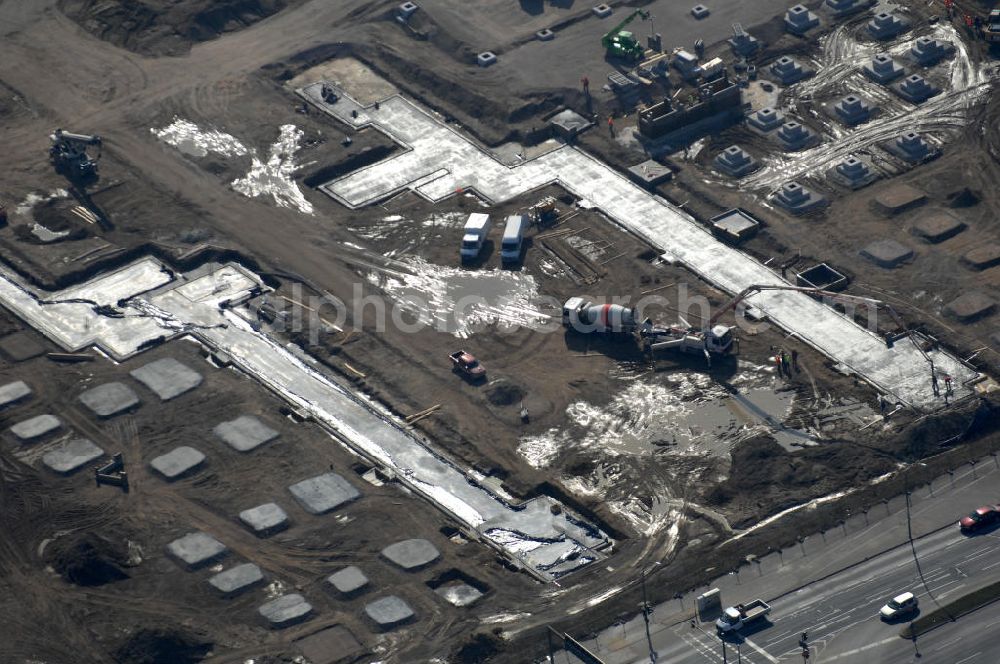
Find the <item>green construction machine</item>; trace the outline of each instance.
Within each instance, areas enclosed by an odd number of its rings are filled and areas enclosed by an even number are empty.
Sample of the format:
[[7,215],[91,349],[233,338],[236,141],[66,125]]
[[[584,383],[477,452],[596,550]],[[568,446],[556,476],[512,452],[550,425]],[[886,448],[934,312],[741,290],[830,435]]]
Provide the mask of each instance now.
[[629,15],[620,23],[602,37],[602,43],[609,57],[621,58],[630,62],[636,62],[642,58],[645,51],[634,34],[624,28],[637,17],[647,20],[650,14],[642,9],[637,9]]

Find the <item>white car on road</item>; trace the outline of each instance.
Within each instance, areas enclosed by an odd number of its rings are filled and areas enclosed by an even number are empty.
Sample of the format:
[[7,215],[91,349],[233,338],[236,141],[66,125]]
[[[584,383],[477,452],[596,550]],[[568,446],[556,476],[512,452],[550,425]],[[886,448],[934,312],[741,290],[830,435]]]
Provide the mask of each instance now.
[[918,605],[918,601],[915,595],[911,592],[905,592],[891,599],[886,605],[881,608],[880,613],[881,619],[888,621],[898,619],[911,614],[917,610]]

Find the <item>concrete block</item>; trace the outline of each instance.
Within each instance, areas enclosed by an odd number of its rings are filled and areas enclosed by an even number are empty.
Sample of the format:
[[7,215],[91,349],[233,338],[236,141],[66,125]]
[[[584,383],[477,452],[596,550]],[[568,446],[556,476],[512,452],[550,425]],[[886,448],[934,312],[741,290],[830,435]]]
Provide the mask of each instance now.
[[869,33],[877,40],[888,40],[893,38],[906,31],[909,27],[909,22],[889,11],[878,11],[867,25]]
[[275,503],[267,503],[239,512],[239,519],[258,536],[263,537],[271,535],[288,527],[288,516],[282,508]]
[[50,414],[42,414],[20,422],[10,427],[11,433],[21,442],[28,442],[36,440],[53,433],[59,429],[62,425],[61,421],[56,417]]
[[910,53],[914,60],[922,66],[927,67],[933,66],[942,59],[955,51],[954,45],[949,42],[934,39],[928,36],[921,36],[916,39],[911,47]]
[[571,109],[565,109],[550,118],[549,123],[557,134],[566,140],[571,139],[593,125],[591,121],[585,118]]
[[353,595],[357,593],[369,584],[369,580],[359,567],[353,566],[349,566],[334,573],[327,577],[327,582],[338,592],[344,595]]
[[760,45],[758,39],[743,30],[741,26],[737,31],[734,25],[734,36],[727,40],[732,50],[736,55],[748,57],[756,53]]
[[787,121],[773,135],[785,151],[796,151],[815,145],[819,140],[817,135],[804,125],[796,121]]
[[965,264],[974,269],[979,270],[987,269],[1000,264],[1000,244],[992,243],[989,243],[979,246],[962,255],[962,260]]
[[946,305],[944,309],[945,314],[964,323],[972,322],[990,315],[996,310],[996,301],[988,295],[979,291],[972,291],[963,294]]
[[628,169],[629,175],[634,181],[648,189],[652,189],[659,185],[672,179],[673,173],[670,168],[654,160],[650,159],[639,164],[633,166]]
[[603,3],[593,7],[591,11],[595,15],[600,18],[604,18],[610,16],[612,13],[612,9],[607,3]]
[[825,290],[841,290],[846,287],[848,280],[846,276],[831,267],[825,263],[820,263],[809,268],[801,272],[796,274],[796,285],[812,288],[817,288]]
[[836,117],[843,123],[848,126],[854,126],[870,119],[872,113],[872,109],[869,103],[857,94],[851,93],[840,100],[833,105],[833,110]]
[[799,81],[813,74],[815,71],[804,66],[791,56],[782,55],[768,68],[776,80],[783,85],[787,86]]
[[940,93],[940,89],[931,84],[919,74],[911,74],[898,84],[892,87],[892,90],[901,97],[915,104],[919,104]]
[[799,4],[788,9],[785,15],[784,21],[786,30],[793,34],[800,35],[804,34],[813,28],[818,27],[820,23],[820,19],[803,5]]
[[866,159],[855,155],[850,155],[839,163],[829,172],[831,179],[844,186],[854,189],[858,189],[872,183],[878,178],[878,174]]
[[873,241],[861,250],[861,255],[881,267],[888,269],[894,268],[913,257],[914,253],[912,249],[894,240],[888,239]]
[[4,385],[0,388],[0,408],[7,407],[25,399],[32,394],[31,388],[23,381],[18,380]]
[[690,11],[691,14],[695,19],[700,20],[706,18],[710,15],[710,10],[706,6],[702,4],[698,4],[693,7]]
[[312,514],[324,514],[359,498],[361,494],[339,474],[329,472],[297,483],[287,488],[303,509]]
[[874,200],[875,205],[883,212],[889,214],[896,214],[923,204],[927,199],[924,192],[910,185],[904,184],[897,184],[883,190]]
[[731,145],[714,158],[714,163],[715,167],[727,175],[737,178],[742,177],[760,168],[760,163],[738,145]]
[[356,658],[367,652],[355,635],[343,625],[338,624],[312,633],[305,637],[295,640],[295,645],[309,664],[342,664],[346,662],[357,661]]
[[165,454],[154,458],[150,461],[150,466],[168,481],[173,481],[195,471],[205,461],[205,455],[197,449],[187,446],[180,446]]
[[213,429],[214,434],[220,438],[236,451],[243,452],[248,452],[276,438],[279,434],[255,417],[244,415],[233,420],[221,423]]
[[548,28],[543,29],[535,32],[536,39],[540,41],[549,41],[554,39],[555,35],[554,31]]
[[905,74],[904,68],[895,61],[889,53],[878,53],[873,56],[871,61],[863,66],[862,70],[865,75],[872,80],[885,86]]
[[139,398],[133,390],[121,382],[111,382],[93,388],[84,392],[79,396],[79,400],[98,417],[108,418],[135,408],[139,403]]
[[104,454],[104,450],[88,439],[79,438],[70,440],[60,444],[45,454],[42,458],[42,463],[56,473],[68,475],[99,458]]
[[419,8],[417,4],[411,1],[401,3],[397,9],[398,16],[404,20],[408,20]]
[[932,158],[936,153],[921,135],[913,130],[910,130],[905,132],[896,139],[885,144],[886,149],[908,162],[915,163],[926,161]]
[[229,553],[227,547],[213,537],[203,532],[197,531],[188,534],[171,542],[167,546],[167,552],[173,557],[191,569],[203,567],[223,557]]
[[39,356],[45,352],[45,348],[27,332],[16,332],[0,338],[0,351],[10,359],[15,362],[21,362]]
[[816,209],[826,204],[826,198],[799,183],[794,181],[783,184],[779,190],[771,196],[771,200],[783,208],[795,214],[802,214]]
[[391,595],[367,604],[364,609],[369,618],[381,629],[388,629],[406,622],[414,618],[414,612],[406,602],[397,596]]
[[784,116],[781,111],[772,107],[765,107],[751,114],[747,120],[749,126],[761,132],[766,133],[778,128],[784,123]]
[[938,243],[948,239],[960,233],[966,228],[965,224],[947,211],[930,209],[921,214],[912,227],[912,232],[931,243]]
[[710,219],[714,233],[732,242],[738,242],[750,238],[759,230],[760,222],[744,209],[734,208]]
[[485,51],[487,52],[482,52],[477,55],[477,62],[478,66],[483,67],[489,67],[497,62],[497,55],[489,51]]
[[447,602],[455,606],[460,607],[470,606],[479,600],[484,595],[481,591],[471,585],[461,582],[455,582],[457,583],[440,586],[433,591]]
[[219,573],[209,578],[208,582],[221,593],[228,597],[234,596],[246,591],[264,582],[264,576],[259,567],[251,563],[244,563]]
[[308,618],[314,608],[300,594],[294,593],[279,597],[259,607],[258,612],[273,628],[281,628],[296,624]]
[[164,358],[150,363],[131,371],[130,375],[156,394],[163,401],[171,400],[193,389],[202,383],[203,377],[198,373],[173,358]]
[[381,552],[382,556],[400,568],[411,571],[424,567],[435,561],[440,557],[440,553],[432,543],[425,539],[417,538],[398,542],[384,548]]
[[840,18],[863,10],[873,4],[873,0],[826,0],[825,6],[831,13],[835,17]]

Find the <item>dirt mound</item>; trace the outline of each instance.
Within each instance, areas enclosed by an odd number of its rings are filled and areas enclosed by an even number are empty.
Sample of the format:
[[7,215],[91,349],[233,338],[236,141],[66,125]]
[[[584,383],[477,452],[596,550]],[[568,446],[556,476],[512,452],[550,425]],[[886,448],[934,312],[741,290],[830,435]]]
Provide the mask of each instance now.
[[47,550],[47,561],[64,580],[79,586],[98,586],[129,578],[123,569],[127,561],[127,548],[123,545],[119,545],[107,539],[91,533],[87,533],[56,539]]
[[497,406],[510,406],[521,402],[524,398],[526,393],[522,388],[506,380],[497,380],[492,383],[486,391],[487,398],[492,405]]
[[177,630],[151,629],[142,629],[131,636],[115,653],[115,661],[121,664],[191,664],[201,661],[211,649],[213,643],[202,640],[195,635]]
[[64,13],[94,35],[113,44],[147,55],[179,55],[187,52],[192,43],[214,39],[222,33],[241,29],[275,13],[300,0],[59,0],[59,7]]

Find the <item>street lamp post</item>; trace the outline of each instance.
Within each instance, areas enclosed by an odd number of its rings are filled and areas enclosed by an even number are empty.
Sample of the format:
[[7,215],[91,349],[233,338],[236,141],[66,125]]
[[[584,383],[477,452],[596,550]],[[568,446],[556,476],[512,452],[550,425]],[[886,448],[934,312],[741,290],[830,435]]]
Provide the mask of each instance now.
[[[642,594],[642,610],[644,621],[645,630],[649,652],[650,664],[656,664],[658,656],[652,644],[650,628],[649,615],[650,611],[646,592],[645,579],[648,570],[644,568],[641,572],[640,579]],[[661,563],[657,562],[653,566],[657,566]]]

